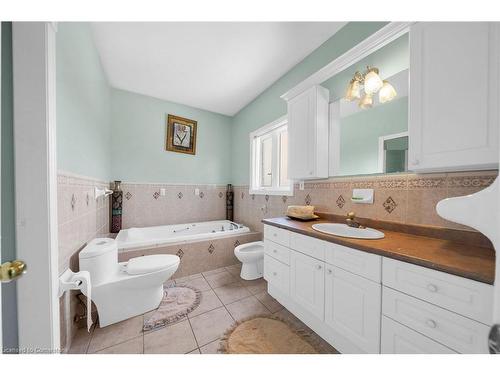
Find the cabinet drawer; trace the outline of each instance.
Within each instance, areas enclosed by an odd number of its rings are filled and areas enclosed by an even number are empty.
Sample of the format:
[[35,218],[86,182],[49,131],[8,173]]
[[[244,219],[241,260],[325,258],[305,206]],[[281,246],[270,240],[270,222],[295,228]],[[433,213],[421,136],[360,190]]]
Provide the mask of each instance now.
[[291,232],[290,235],[290,247],[294,250],[320,260],[325,261],[325,249],[329,243],[315,238]]
[[266,241],[264,242],[265,250],[265,254],[266,254],[278,260],[287,265],[290,265],[290,249],[288,248],[278,244],[271,241]]
[[385,287],[383,289],[383,296],[382,311],[384,315],[460,353],[488,353],[487,341],[489,328],[488,326],[441,308],[407,295]]
[[382,316],[382,323],[381,354],[455,354],[457,353],[443,345],[415,331],[384,316]]
[[445,308],[488,325],[491,324],[493,307],[492,305],[493,297],[493,287],[490,285],[418,266],[386,258],[383,258],[383,284],[392,288],[403,292]]
[[290,231],[267,225],[264,225],[264,238],[285,246],[289,246]]
[[340,245],[332,243],[328,243],[325,255],[325,261],[330,264],[353,273],[357,275],[362,276],[378,283],[381,283],[381,269],[382,257]]
[[264,279],[284,293],[289,294],[289,286],[290,282],[289,277],[289,267],[266,254],[264,256]]

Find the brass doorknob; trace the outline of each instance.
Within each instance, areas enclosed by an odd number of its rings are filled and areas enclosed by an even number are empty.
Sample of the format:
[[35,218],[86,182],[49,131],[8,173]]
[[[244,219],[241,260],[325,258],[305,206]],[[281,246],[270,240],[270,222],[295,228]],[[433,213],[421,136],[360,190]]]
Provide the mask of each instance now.
[[27,268],[25,263],[20,260],[15,260],[11,262],[6,262],[0,265],[0,282],[9,282],[19,277],[26,272]]

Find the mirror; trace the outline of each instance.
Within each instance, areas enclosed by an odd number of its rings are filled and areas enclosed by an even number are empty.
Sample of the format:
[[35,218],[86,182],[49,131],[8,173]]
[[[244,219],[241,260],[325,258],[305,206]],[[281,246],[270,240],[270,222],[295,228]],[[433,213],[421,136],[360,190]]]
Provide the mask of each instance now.
[[408,140],[408,99],[409,45],[408,35],[405,34],[321,84],[330,90],[330,176],[345,176],[387,173],[399,173],[407,171]]

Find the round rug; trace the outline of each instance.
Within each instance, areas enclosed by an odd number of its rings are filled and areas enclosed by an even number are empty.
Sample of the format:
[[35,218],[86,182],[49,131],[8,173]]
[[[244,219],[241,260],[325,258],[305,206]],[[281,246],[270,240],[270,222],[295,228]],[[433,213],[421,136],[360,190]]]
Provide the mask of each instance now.
[[147,331],[162,327],[175,322],[185,317],[190,312],[199,306],[201,299],[201,292],[195,288],[185,285],[183,286],[176,286],[165,288],[163,298],[159,306],[149,319],[147,319],[144,323],[143,331]]
[[239,323],[227,332],[221,343],[220,352],[228,354],[318,354],[323,352],[317,343],[304,331],[297,331],[284,321],[278,318],[272,317],[254,317]]

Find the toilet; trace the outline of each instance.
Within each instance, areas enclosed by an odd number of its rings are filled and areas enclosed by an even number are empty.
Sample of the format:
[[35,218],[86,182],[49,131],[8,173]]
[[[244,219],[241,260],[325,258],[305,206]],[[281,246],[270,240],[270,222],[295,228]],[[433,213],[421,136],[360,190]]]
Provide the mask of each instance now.
[[127,262],[118,263],[118,249],[116,241],[110,238],[98,238],[89,242],[79,254],[79,265],[81,271],[88,271],[90,275],[91,297],[97,308],[100,327],[104,327],[109,325],[144,313],[157,308],[163,297],[163,283],[173,275],[179,266],[180,258],[175,255],[164,254],[144,256],[131,259]]
[[262,241],[258,241],[239,245],[234,249],[234,253],[236,257],[242,264],[241,274],[240,275],[242,279],[247,280],[252,280],[257,279],[263,277],[264,242]]

